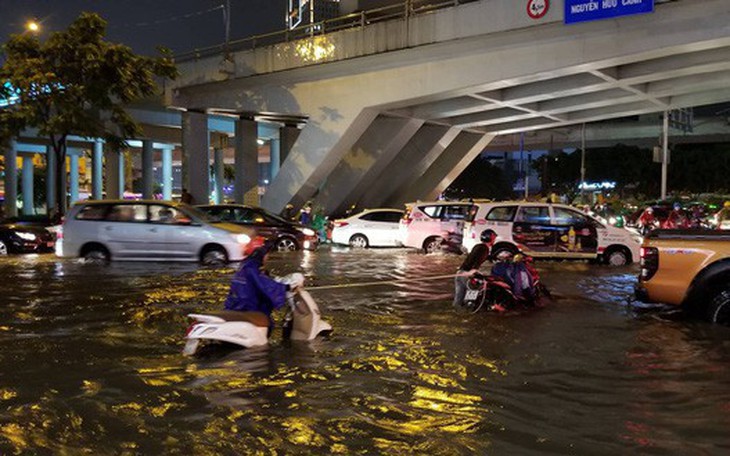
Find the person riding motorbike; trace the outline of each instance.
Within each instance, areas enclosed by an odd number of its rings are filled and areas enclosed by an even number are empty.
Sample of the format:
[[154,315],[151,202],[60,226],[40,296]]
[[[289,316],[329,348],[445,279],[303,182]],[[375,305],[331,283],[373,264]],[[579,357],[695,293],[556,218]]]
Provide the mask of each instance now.
[[718,229],[730,229],[730,201],[726,201],[724,204],[722,209],[716,213],[715,218],[716,223]]
[[639,218],[637,224],[641,231],[642,235],[646,235],[648,232],[657,227],[658,221],[654,215],[653,207],[647,207],[643,212]]
[[690,228],[691,224],[686,214],[679,203],[675,203],[672,210],[665,221],[661,224],[661,228],[666,229],[685,229]]
[[[537,295],[537,284],[539,281],[539,275],[532,262],[532,258],[521,254],[517,254],[510,260],[502,261],[495,264],[492,269],[491,274],[501,279],[505,282],[510,285],[515,300],[515,304],[522,304],[528,306],[534,305]],[[498,311],[507,310],[503,305],[497,304],[493,308]]]
[[281,308],[286,304],[289,295],[304,285],[304,278],[302,274],[296,273],[284,278],[270,278],[264,269],[264,265],[268,254],[274,246],[273,242],[257,237],[250,242],[246,249],[246,256],[232,280],[229,292],[224,305],[226,310],[241,311],[252,311],[264,313],[269,319],[269,331],[273,330],[273,321],[271,317],[272,312]]
[[480,243],[476,244],[458,269],[455,278],[455,291],[454,295],[453,306],[458,309],[463,307],[468,279],[478,273],[481,266],[489,257],[491,248],[497,236],[493,230],[484,230],[480,236]]

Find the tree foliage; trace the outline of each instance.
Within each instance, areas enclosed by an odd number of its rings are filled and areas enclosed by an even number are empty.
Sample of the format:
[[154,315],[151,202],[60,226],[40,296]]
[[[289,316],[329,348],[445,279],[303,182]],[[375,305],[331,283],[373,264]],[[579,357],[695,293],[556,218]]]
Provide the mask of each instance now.
[[500,168],[491,164],[489,160],[483,157],[479,156],[460,174],[444,192],[445,196],[451,198],[474,198],[507,199],[511,198],[512,194],[511,184],[508,182]]
[[[137,56],[128,46],[105,41],[106,21],[94,13],[82,13],[66,30],[52,33],[43,43],[35,36],[27,34],[13,35],[2,49],[4,63],[0,67],[0,81],[9,82],[9,86],[0,84],[1,97],[17,96],[19,102],[0,110],[0,139],[18,136],[24,129],[35,128],[39,134],[49,140],[59,164],[64,163],[66,155],[66,140],[71,135],[92,138],[102,138],[113,148],[126,147],[126,140],[140,135],[140,127],[124,109],[129,103],[158,93],[157,78],[176,78],[177,70],[168,51],[161,49],[158,57]],[[65,189],[58,188],[56,210],[61,213],[64,209],[60,195],[65,195]],[[58,177],[66,168],[58,165]]]

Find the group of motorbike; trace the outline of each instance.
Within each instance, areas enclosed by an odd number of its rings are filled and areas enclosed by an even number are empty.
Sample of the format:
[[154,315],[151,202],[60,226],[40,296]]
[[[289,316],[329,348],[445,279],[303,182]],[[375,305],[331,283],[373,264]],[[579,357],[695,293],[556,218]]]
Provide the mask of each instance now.
[[550,299],[551,295],[546,286],[542,283],[538,272],[534,267],[531,257],[519,255],[507,255],[495,259],[491,274],[487,275],[476,273],[468,281],[463,305],[466,310],[473,313],[484,311],[489,311],[501,313],[543,307],[546,299]]

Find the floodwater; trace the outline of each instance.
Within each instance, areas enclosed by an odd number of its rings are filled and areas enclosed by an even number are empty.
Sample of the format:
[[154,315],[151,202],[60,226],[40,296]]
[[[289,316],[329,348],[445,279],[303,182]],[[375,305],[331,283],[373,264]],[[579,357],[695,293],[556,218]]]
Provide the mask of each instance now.
[[[234,267],[210,269],[191,264],[126,263],[100,267],[43,256],[0,258],[0,454],[197,454],[418,454],[441,455],[482,454],[511,455],[552,454],[600,455],[635,454],[718,455],[730,453],[730,329],[678,318],[661,310],[638,310],[627,305],[637,268],[612,268],[584,263],[538,262],[545,283],[560,297],[544,309],[522,315],[464,314],[451,310],[451,279],[417,280],[452,273],[463,258],[449,255],[425,255],[401,250],[353,251],[328,247],[319,251],[273,255],[269,266],[278,274],[304,270],[309,288],[335,332],[329,339],[306,343],[282,343],[277,329],[272,345],[263,349],[209,351],[205,357],[189,358],[180,355],[189,312],[219,309]],[[365,282],[408,281],[361,286]],[[349,285],[333,289],[316,289],[328,285]]]

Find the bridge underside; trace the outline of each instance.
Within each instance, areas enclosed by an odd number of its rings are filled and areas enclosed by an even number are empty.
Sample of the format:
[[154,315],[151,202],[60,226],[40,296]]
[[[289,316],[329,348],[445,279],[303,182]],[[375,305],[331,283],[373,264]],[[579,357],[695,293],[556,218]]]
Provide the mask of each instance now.
[[[517,133],[525,133],[535,144],[548,145],[549,132],[562,131],[574,136],[578,125],[632,116],[644,116],[668,110],[730,101],[730,11],[725,0],[683,1],[658,6],[654,14],[571,26],[562,25],[561,11],[554,11],[542,22],[525,22],[514,10],[514,1],[472,2],[410,23],[387,24],[389,36],[406,36],[405,48],[265,74],[255,74],[260,56],[243,69],[246,56],[236,57],[237,73],[226,81],[212,82],[214,76],[199,77],[178,90],[175,105],[193,109],[227,109],[238,112],[284,112],[305,115],[310,119],[261,203],[270,210],[279,210],[288,202],[299,204],[312,198],[329,212],[340,211],[354,203],[364,206],[397,205],[409,199],[430,198],[442,191],[479,152],[486,149],[508,148]],[[330,38],[334,44],[344,46],[370,32],[367,28],[336,33]],[[501,20],[512,28],[495,34],[478,30],[480,21],[488,27]],[[451,37],[438,32],[454,23],[467,24]],[[510,12],[495,16],[495,8]]]

